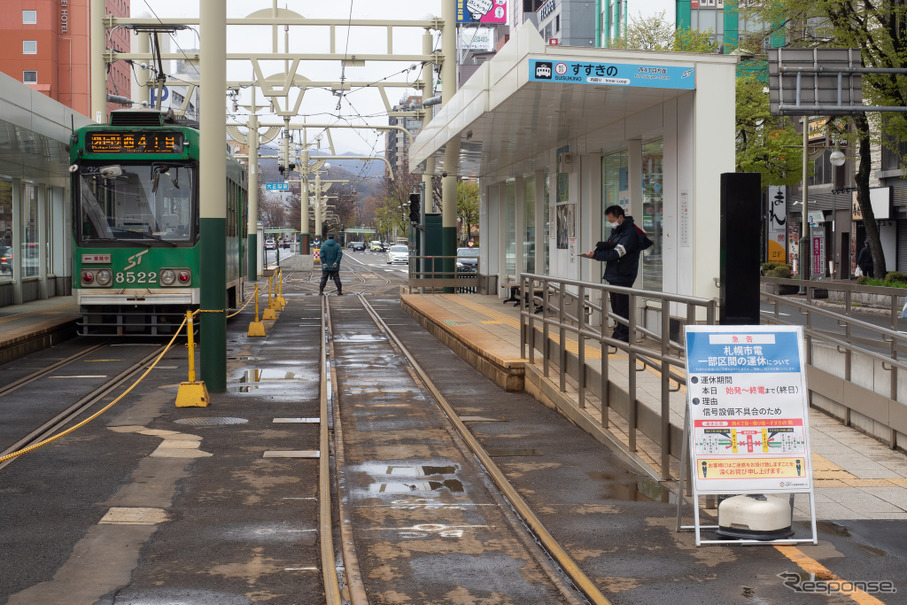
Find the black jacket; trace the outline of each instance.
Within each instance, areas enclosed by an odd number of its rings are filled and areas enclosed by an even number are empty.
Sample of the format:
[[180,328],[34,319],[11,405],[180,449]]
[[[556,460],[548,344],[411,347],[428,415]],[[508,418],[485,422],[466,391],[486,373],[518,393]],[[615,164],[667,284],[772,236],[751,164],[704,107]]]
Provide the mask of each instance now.
[[606,267],[603,277],[610,285],[631,286],[635,282],[638,272],[639,257],[641,251],[642,237],[637,229],[631,216],[625,216],[624,221],[612,230],[608,241],[608,248],[600,247],[595,250],[593,259],[606,262]]

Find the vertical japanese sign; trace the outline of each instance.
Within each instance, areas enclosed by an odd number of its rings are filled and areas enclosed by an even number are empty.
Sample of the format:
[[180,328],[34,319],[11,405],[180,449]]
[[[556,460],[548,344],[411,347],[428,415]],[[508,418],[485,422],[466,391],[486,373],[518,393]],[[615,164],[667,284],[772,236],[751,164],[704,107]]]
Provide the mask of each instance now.
[[769,186],[768,191],[768,215],[767,228],[768,232],[767,243],[767,262],[786,263],[786,227],[787,219],[786,186]]
[[686,326],[688,412],[690,424],[690,444],[693,484],[696,493],[727,494],[797,492],[812,491],[805,370],[806,365],[802,344],[802,328],[798,326]]

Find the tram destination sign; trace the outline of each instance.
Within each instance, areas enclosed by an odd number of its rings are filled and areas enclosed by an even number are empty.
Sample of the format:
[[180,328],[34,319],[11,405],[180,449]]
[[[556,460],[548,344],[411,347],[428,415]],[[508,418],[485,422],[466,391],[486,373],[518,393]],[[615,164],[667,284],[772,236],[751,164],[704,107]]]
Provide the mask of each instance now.
[[554,59],[548,60],[531,59],[529,63],[529,81],[538,82],[571,83],[605,86],[639,87],[690,90],[695,90],[695,69],[691,66],[671,66],[570,61]]
[[181,132],[153,132],[131,131],[115,132],[105,131],[103,132],[89,132],[86,136],[86,149],[87,153],[111,154],[182,153],[184,145],[184,138]]

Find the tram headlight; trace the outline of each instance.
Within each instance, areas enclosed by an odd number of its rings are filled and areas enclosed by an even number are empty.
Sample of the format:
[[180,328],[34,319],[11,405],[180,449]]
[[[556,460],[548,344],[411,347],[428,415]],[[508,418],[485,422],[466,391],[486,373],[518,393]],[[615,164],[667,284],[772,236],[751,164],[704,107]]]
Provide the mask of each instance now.
[[81,273],[81,280],[84,285],[93,285],[95,280],[94,272],[90,271],[84,270]]
[[97,271],[96,276],[96,281],[97,285],[102,286],[109,286],[112,281],[112,274],[110,270],[106,269],[102,269]]
[[159,272],[159,284],[164,287],[180,286],[180,287],[190,285],[192,281],[191,270],[187,268],[162,268]]
[[159,278],[161,285],[166,286],[170,286],[174,284],[176,280],[176,272],[171,269],[161,269]]

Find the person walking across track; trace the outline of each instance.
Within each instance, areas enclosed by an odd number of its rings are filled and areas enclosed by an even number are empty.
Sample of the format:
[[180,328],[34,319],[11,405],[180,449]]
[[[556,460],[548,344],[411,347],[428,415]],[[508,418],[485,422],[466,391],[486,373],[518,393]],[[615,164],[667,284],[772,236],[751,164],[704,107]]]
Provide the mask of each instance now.
[[320,254],[322,269],[322,276],[320,281],[319,290],[320,295],[324,295],[324,289],[328,279],[332,278],[336,286],[338,295],[342,295],[342,286],[339,275],[340,264],[343,254],[342,247],[334,240],[334,233],[330,232],[327,235],[327,240],[322,244]]
[[[632,287],[637,277],[640,252],[653,244],[650,239],[636,226],[632,217],[626,215],[620,206],[612,205],[605,209],[605,215],[611,227],[611,232],[607,241],[598,243],[595,250],[584,252],[581,256],[606,263],[604,278],[610,285]],[[609,292],[611,310],[618,316],[624,319],[624,323],[618,320],[612,334],[612,338],[629,343],[629,329],[626,323],[629,317],[629,294]]]

